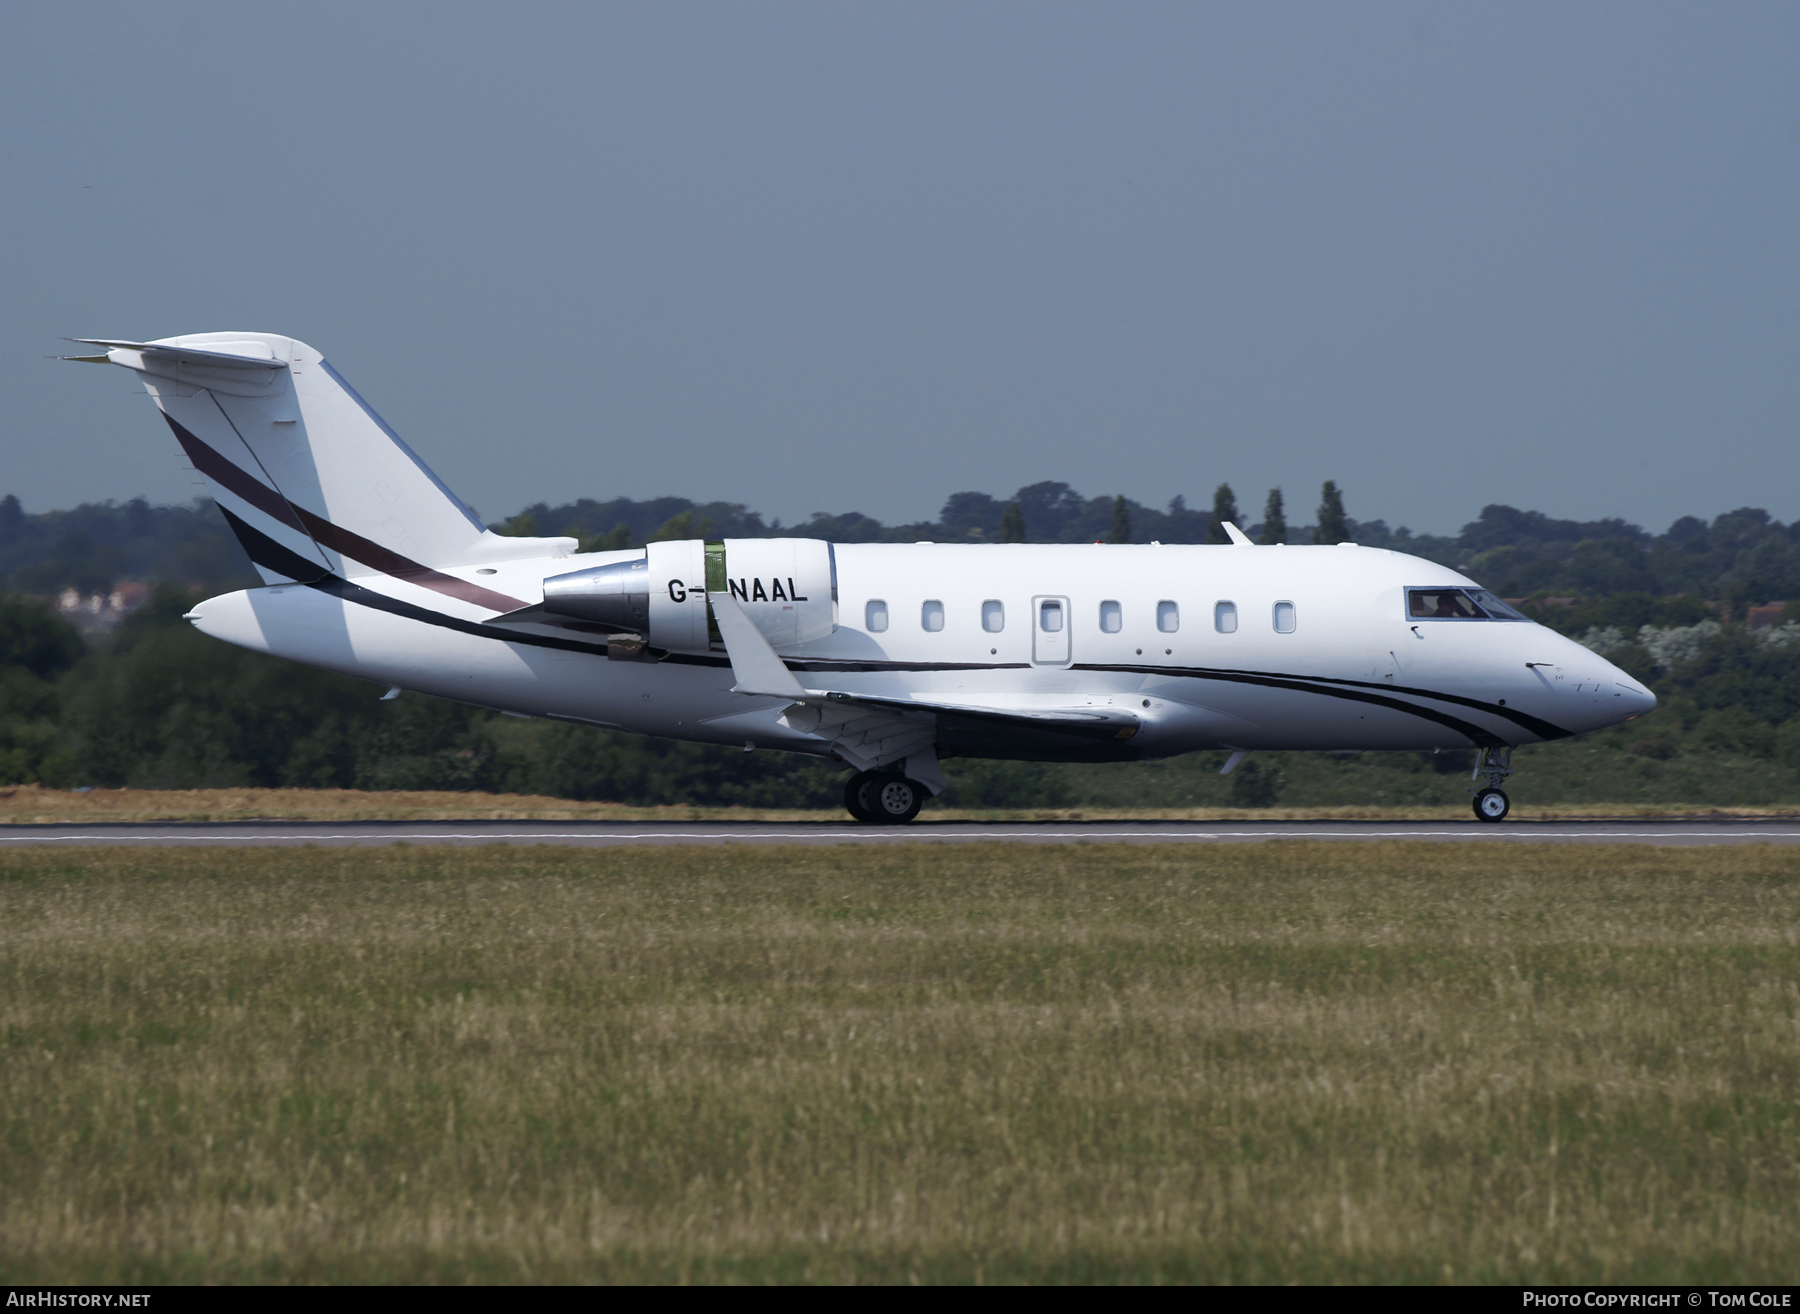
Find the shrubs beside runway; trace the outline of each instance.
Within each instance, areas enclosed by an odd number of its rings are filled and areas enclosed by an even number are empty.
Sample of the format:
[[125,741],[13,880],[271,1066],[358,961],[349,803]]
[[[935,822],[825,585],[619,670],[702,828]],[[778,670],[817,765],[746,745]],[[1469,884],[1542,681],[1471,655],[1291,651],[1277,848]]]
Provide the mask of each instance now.
[[1800,858],[1793,850],[1275,845],[1206,849],[1093,846],[749,849],[16,850],[0,853],[0,927],[8,980],[0,1031],[0,1274],[7,1280],[998,1280],[1783,1281],[1800,1238],[1800,1046],[1795,1045]]

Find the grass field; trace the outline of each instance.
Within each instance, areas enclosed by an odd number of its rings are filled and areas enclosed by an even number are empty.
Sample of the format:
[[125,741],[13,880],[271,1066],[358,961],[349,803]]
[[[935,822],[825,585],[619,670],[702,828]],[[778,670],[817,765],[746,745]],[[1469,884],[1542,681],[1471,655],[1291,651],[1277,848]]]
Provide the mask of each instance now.
[[1800,851],[1772,847],[1676,848],[1280,844],[1208,847],[1008,846],[196,850],[12,849],[0,859],[0,1281],[1574,1281],[1793,1282],[1800,1232]]

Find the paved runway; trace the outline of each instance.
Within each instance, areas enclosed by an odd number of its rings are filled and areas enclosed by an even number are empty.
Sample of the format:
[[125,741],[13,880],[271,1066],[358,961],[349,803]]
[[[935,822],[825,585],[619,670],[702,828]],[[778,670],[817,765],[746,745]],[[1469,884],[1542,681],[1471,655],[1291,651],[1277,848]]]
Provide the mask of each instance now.
[[0,826],[0,845],[269,846],[276,845],[495,844],[547,844],[596,847],[637,844],[871,844],[1000,841],[1030,843],[1112,842],[1151,843],[1256,842],[1274,840],[1404,840],[1512,842],[1639,843],[1686,846],[1752,843],[1800,844],[1800,822],[1731,820],[1510,822],[1490,825],[1470,822],[1344,822],[1340,821],[936,823],[891,828],[850,823],[473,821],[467,822],[324,822],[138,823]]

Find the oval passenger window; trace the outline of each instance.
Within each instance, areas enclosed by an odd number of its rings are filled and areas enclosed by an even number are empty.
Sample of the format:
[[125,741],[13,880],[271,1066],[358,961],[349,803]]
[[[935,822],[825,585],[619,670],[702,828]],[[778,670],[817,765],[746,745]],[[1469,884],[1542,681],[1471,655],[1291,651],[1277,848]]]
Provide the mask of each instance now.
[[944,607],[941,601],[931,600],[923,603],[921,617],[922,628],[929,632],[940,632],[944,626]]
[[865,607],[865,628],[871,632],[884,632],[888,627],[888,609],[885,600],[870,600]]
[[1056,633],[1061,631],[1063,627],[1063,617],[1062,604],[1058,602],[1043,602],[1040,607],[1040,628],[1047,633]]
[[1004,608],[1002,602],[995,600],[987,600],[982,605],[982,624],[984,631],[991,633],[997,633],[1002,631],[1004,627]]
[[1237,628],[1237,609],[1235,603],[1230,601],[1220,601],[1215,604],[1215,629],[1220,633],[1234,633]]
[[1119,633],[1122,628],[1122,611],[1121,604],[1116,601],[1103,601],[1100,605],[1100,613],[1099,618],[1101,631],[1107,633]]
[[1179,613],[1177,603],[1165,600],[1157,603],[1157,627],[1159,631],[1166,633],[1173,633],[1179,630]]
[[1285,634],[1294,632],[1296,627],[1296,612],[1294,604],[1286,601],[1275,603],[1273,611],[1274,628],[1276,632]]

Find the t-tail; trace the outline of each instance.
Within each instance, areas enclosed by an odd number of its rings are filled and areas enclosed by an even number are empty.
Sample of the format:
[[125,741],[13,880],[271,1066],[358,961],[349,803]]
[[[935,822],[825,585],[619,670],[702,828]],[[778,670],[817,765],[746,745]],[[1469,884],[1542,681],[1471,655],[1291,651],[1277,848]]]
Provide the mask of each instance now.
[[77,339],[105,353],[68,359],[117,364],[136,372],[266,582],[313,582],[332,576],[380,587],[371,577],[389,576],[495,610],[507,610],[477,595],[487,592],[438,572],[444,568],[484,561],[561,555],[576,548],[573,539],[520,539],[495,535],[421,460],[318,352],[300,341],[278,335],[239,332],[190,335],[147,342]]

